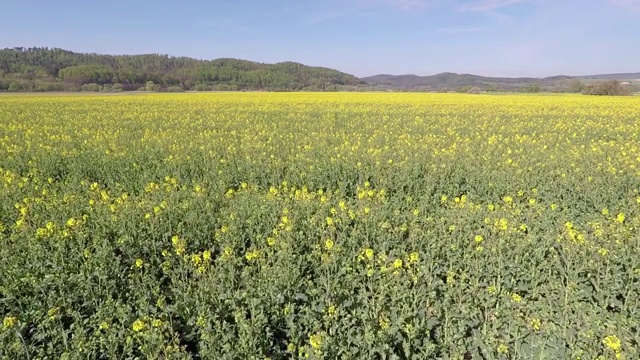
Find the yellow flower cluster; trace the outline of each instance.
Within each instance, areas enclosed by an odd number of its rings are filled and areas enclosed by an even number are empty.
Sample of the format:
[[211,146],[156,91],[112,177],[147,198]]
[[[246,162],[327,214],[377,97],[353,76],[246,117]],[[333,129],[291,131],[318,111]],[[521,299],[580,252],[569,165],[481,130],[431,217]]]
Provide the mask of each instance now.
[[[58,336],[60,319],[74,319],[73,327],[91,323],[98,335],[120,342],[137,341],[136,350],[158,340],[157,353],[181,352],[180,337],[168,319],[183,318],[196,327],[201,348],[224,353],[217,347],[237,343],[249,344],[262,328],[228,331],[229,320],[245,327],[248,313],[256,323],[270,324],[272,334],[288,333],[288,340],[263,356],[321,358],[333,355],[351,339],[363,339],[358,350],[396,351],[384,343],[390,338],[429,358],[429,349],[414,340],[436,319],[441,350],[457,346],[450,336],[466,325],[441,307],[471,314],[479,301],[490,303],[489,319],[474,342],[488,344],[497,357],[517,357],[521,347],[513,340],[526,333],[532,349],[542,349],[561,314],[548,304],[556,293],[576,294],[568,288],[591,282],[611,291],[611,299],[631,288],[640,275],[634,250],[640,223],[640,141],[639,104],[636,98],[590,98],[578,96],[478,96],[442,94],[262,94],[202,94],[114,96],[2,96],[0,106],[0,204],[0,246],[10,274],[7,289],[49,287],[53,270],[63,272],[60,277],[77,279],[76,274],[114,275],[112,269],[127,271],[127,281],[115,281],[132,300],[118,308],[120,318],[81,319],[85,314],[51,297],[39,304],[26,296],[15,303],[31,304],[35,309],[6,308],[2,328],[15,330],[30,322],[43,338]],[[597,324],[611,324],[636,311],[634,301],[623,300],[620,312],[599,311],[576,295],[561,310],[586,321],[594,314],[604,317],[590,325],[584,321],[585,334],[593,338],[587,355],[638,357],[625,333],[599,335]],[[59,290],[66,304],[88,295],[70,286]],[[96,314],[110,314],[114,304],[100,305],[104,296],[97,287]],[[208,302],[215,291],[231,298],[223,308]],[[139,305],[155,305],[153,317],[138,314]],[[260,307],[278,301],[275,312]],[[186,293],[177,309],[175,294]],[[629,315],[623,321],[635,326],[638,322]],[[302,325],[285,328],[292,320]],[[345,329],[356,322],[365,326]]]

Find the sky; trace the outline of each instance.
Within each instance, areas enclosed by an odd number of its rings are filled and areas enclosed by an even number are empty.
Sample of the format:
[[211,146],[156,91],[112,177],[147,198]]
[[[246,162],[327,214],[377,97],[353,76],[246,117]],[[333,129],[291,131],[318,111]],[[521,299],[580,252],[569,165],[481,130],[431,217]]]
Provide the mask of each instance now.
[[154,53],[209,59],[228,57],[268,63],[295,61],[309,65],[329,67],[362,77],[378,74],[407,74],[428,75],[444,72],[468,73],[489,76],[526,76],[581,75],[640,71],[640,0],[262,0],[117,0],[105,1],[67,0],[0,0],[0,47],[56,47],[78,52],[91,52],[109,54],[137,54]]

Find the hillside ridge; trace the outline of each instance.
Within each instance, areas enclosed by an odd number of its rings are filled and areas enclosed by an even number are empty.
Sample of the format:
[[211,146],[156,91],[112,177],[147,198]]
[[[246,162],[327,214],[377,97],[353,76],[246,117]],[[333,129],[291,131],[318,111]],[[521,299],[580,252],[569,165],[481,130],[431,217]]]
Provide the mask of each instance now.
[[610,80],[626,81],[640,85],[640,73],[621,73],[577,76],[559,75],[539,78],[533,77],[492,77],[469,74],[461,74],[449,72],[445,72],[432,75],[420,76],[413,74],[394,75],[382,74],[360,78],[370,86],[382,89],[421,90],[456,90],[466,87],[475,87],[485,90],[514,90],[564,88],[578,87],[583,83],[588,83],[593,81]]
[[399,75],[383,74],[359,78],[353,75],[326,67],[310,66],[292,61],[287,61],[271,64],[231,58],[221,58],[209,60],[159,54],[120,55],[75,52],[59,48],[18,47],[0,49],[0,91],[131,91],[135,90],[158,91],[208,91],[212,90],[225,91],[363,91],[367,90],[398,91],[515,91],[536,92],[540,91],[577,92],[586,84],[606,80],[624,81],[640,89],[640,73],[618,73],[577,76],[559,75],[541,78],[529,77],[494,77],[446,72],[425,76],[410,74]]
[[331,91],[360,86],[364,83],[353,75],[323,67],[309,66],[290,61],[268,64],[239,59],[225,58],[206,60],[157,54],[127,55],[110,55],[91,53],[79,53],[57,48],[8,48],[0,50],[0,91],[51,91],[74,90],[96,91],[105,89],[121,91],[142,89],[155,91],[162,90],[176,91],[193,90],[244,90],[295,91],[300,90]]

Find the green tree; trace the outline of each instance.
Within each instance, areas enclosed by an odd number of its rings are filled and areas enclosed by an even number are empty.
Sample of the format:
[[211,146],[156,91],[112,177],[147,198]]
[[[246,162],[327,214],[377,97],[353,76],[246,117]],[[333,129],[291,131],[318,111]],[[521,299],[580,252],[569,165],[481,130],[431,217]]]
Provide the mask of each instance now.
[[[330,69],[318,67],[312,67],[292,62],[286,62],[275,64],[266,64],[234,59],[221,59],[205,61],[188,58],[154,54],[148,55],[127,55],[119,56],[75,53],[61,49],[35,48],[14,48],[0,50],[0,73],[4,73],[3,87],[8,88],[9,84],[15,80],[26,80],[50,83],[63,83],[68,90],[79,90],[82,85],[94,83],[103,86],[108,84],[121,83],[125,91],[137,90],[142,87],[147,90],[146,84],[151,81],[155,86],[149,91],[157,91],[161,87],[179,86],[185,89],[190,89],[199,83],[209,88],[220,85],[227,89],[248,90],[321,90],[363,86],[362,82],[354,76]],[[23,86],[20,91],[32,88]]]
[[90,84],[85,84],[80,87],[81,91],[92,92],[96,92],[100,91],[100,87],[98,84],[94,83],[88,83]]
[[631,95],[632,91],[631,87],[621,85],[620,81],[614,80],[609,81],[604,81],[591,84],[584,87],[582,93],[586,95],[613,96],[624,96]]
[[24,89],[21,83],[17,81],[15,81],[11,83],[8,88],[8,91],[12,92],[16,92],[24,90]]
[[536,83],[531,83],[533,84],[527,84],[523,89],[524,92],[529,93],[537,93],[541,92],[541,87],[540,85]]
[[145,87],[146,91],[156,91],[159,89],[153,81],[148,81],[147,83],[146,81]]

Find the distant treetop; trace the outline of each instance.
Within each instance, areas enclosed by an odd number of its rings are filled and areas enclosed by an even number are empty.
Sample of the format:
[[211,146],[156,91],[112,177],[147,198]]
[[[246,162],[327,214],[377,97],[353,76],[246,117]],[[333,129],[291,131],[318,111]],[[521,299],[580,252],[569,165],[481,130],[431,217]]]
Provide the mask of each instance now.
[[308,66],[293,62],[285,62],[274,64],[267,64],[235,59],[200,60],[186,57],[175,57],[158,54],[134,55],[110,55],[78,53],[56,48],[20,48],[0,49],[0,91],[48,91],[100,89],[118,89],[115,91],[146,89],[149,82],[153,82],[161,90],[173,89],[192,90],[255,90],[278,91],[311,90],[319,91],[361,86],[362,82],[354,76],[328,68]]

